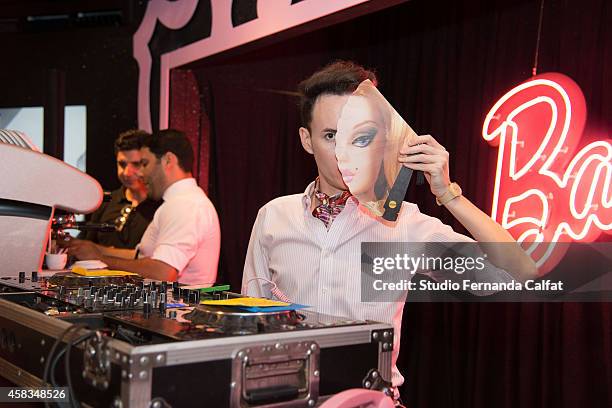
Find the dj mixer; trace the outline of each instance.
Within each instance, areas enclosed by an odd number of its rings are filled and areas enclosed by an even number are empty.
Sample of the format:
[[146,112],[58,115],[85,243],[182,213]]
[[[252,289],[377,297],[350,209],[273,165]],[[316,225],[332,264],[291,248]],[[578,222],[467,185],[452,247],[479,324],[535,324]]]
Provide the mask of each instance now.
[[193,288],[172,283],[144,280],[133,276],[111,277],[87,277],[68,272],[43,277],[35,272],[28,276],[22,272],[18,276],[0,278],[0,374],[13,383],[25,387],[68,386],[74,402],[81,406],[102,407],[257,407],[276,408],[317,406],[332,395],[351,388],[390,389],[393,326],[369,321],[357,321],[315,313],[306,308],[269,311],[263,309],[256,311],[221,305],[202,304],[207,300],[226,300],[241,296],[224,290]]

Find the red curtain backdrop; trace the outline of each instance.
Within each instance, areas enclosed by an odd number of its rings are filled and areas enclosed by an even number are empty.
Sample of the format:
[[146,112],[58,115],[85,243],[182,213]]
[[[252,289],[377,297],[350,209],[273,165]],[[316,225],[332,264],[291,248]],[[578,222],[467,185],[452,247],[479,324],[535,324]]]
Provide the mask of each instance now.
[[170,84],[170,106],[169,127],[181,130],[185,132],[189,138],[194,148],[194,167],[193,171],[199,185],[208,193],[209,185],[210,135],[210,129],[208,121],[208,116],[202,112],[200,100],[200,93],[196,79],[192,71],[187,69],[175,69],[171,71]]

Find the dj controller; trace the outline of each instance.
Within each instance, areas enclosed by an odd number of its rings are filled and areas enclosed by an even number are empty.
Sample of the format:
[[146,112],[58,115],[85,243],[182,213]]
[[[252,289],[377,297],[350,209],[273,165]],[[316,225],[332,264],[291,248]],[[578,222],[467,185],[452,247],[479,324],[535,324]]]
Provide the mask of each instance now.
[[0,374],[14,384],[25,387],[68,387],[73,406],[110,407],[257,407],[266,408],[315,407],[333,395],[350,388],[368,388],[389,392],[393,343],[393,326],[369,321],[357,321],[315,313],[306,309],[271,311],[264,309],[255,311],[201,303],[207,300],[226,300],[241,296],[224,290],[204,289],[141,279],[133,276],[111,277],[90,277],[67,272],[44,277],[34,272],[29,276],[22,272],[18,276],[0,278]]

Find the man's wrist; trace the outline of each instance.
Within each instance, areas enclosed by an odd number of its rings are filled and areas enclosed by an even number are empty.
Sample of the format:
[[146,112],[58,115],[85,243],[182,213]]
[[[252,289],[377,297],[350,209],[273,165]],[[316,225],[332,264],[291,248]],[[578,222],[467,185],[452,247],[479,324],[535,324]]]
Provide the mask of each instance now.
[[435,191],[437,192],[432,191],[433,194],[436,199],[437,200],[446,194],[451,183],[450,181],[444,188],[442,191]]
[[448,185],[446,190],[443,194],[436,196],[436,202],[440,207],[449,203],[449,202],[462,195],[462,191],[460,187],[457,183],[453,182]]
[[103,253],[99,256],[99,260],[103,263],[106,264],[109,269],[112,269],[110,265],[109,264],[108,255],[106,255]]

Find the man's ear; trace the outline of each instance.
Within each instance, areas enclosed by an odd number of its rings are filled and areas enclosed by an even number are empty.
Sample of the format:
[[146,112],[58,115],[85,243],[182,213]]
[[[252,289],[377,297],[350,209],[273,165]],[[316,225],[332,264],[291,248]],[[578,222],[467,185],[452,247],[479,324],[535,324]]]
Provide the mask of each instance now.
[[312,146],[312,140],[311,135],[308,129],[303,127],[299,127],[299,133],[302,145],[304,149],[305,150],[310,154],[314,154],[314,152]]
[[166,168],[172,164],[176,166],[178,165],[178,159],[176,155],[174,153],[170,152],[166,152],[162,157],[161,159],[162,165]]

